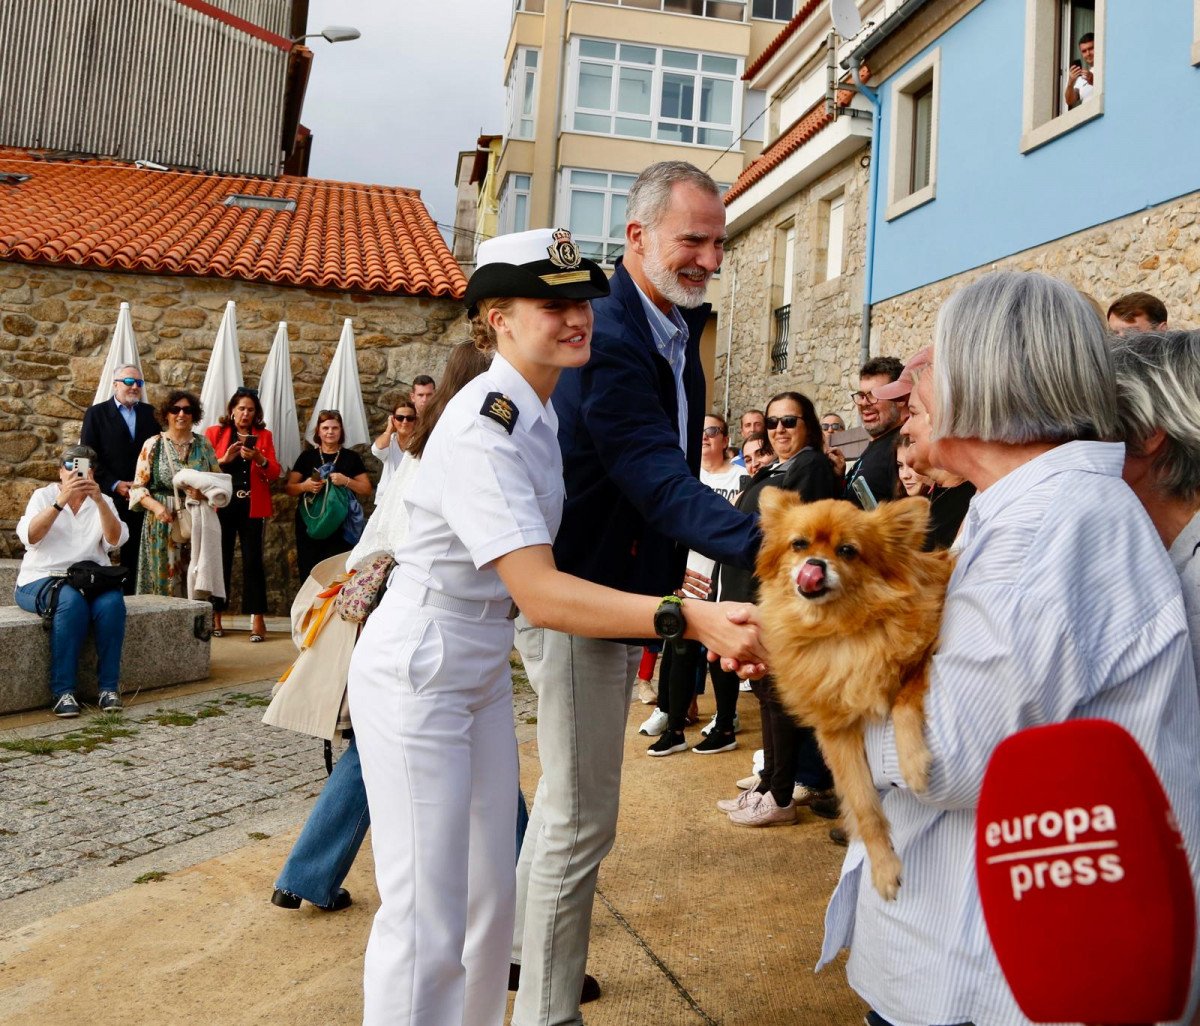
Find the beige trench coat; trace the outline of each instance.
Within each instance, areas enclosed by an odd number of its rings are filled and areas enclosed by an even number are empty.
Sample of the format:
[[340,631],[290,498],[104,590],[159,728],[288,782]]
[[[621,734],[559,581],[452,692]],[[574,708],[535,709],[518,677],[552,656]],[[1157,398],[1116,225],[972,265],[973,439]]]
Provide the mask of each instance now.
[[[343,620],[333,607],[334,599],[323,599],[318,596],[344,574],[347,553],[343,553],[318,563],[296,596],[291,611],[293,639],[300,653],[296,661],[274,689],[272,701],[263,718],[263,723],[331,740],[337,731],[350,728],[350,721],[345,699],[349,665],[360,624]],[[324,615],[317,632],[307,648],[303,642],[324,608]]]

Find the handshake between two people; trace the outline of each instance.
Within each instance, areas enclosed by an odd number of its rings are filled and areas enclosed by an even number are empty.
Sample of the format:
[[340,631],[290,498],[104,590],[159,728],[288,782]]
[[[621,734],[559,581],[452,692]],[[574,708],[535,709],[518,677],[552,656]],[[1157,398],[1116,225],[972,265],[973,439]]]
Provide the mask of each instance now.
[[708,650],[707,658],[711,662],[719,661],[722,668],[744,679],[759,679],[768,673],[767,657],[760,633],[756,605],[742,602],[707,602],[712,590],[712,579],[688,567],[681,587],[674,593],[681,599],[694,599],[685,606],[685,620],[694,627],[696,637]]

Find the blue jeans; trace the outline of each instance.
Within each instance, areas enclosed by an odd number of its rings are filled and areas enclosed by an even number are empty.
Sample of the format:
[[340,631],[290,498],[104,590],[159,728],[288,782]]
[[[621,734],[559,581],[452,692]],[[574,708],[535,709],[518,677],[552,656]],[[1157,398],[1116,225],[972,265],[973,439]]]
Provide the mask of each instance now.
[[[370,823],[368,805],[355,738],[351,737],[349,746],[336,763],[275,883],[275,887],[289,892],[318,905],[329,905],[350,870]],[[519,855],[528,819],[524,797],[518,789],[516,828],[516,854]]]
[[[51,659],[50,687],[54,698],[75,693],[78,662],[89,624],[94,625],[97,656],[97,680],[100,691],[118,691],[121,658],[126,625],[126,611],[123,592],[119,589],[110,590],[88,600],[77,590],[64,583],[59,589],[58,602],[50,633]],[[18,606],[26,611],[39,612],[36,606],[38,593],[51,578],[44,578],[15,589],[15,598]]]

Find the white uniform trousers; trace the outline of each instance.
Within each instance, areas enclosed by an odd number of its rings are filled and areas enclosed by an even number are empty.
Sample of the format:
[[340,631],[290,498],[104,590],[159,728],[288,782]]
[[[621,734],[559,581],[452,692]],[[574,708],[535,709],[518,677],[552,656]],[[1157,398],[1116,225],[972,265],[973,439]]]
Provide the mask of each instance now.
[[513,961],[522,964],[520,986],[514,1005],[512,1026],[559,1026],[582,1023],[579,1000],[586,964],[593,902],[599,864],[615,843],[621,771],[631,693],[642,648],[530,627],[518,618],[517,644],[532,686],[538,695],[538,745],[542,771],[518,865],[517,917],[513,942]]
[[518,784],[509,657],[513,638],[513,623],[503,618],[473,620],[422,604],[391,590],[367,623],[353,655],[349,678],[349,701],[370,809],[375,870],[381,903],[370,934],[364,964],[364,1025],[372,1026],[502,1026],[515,901],[515,794]]

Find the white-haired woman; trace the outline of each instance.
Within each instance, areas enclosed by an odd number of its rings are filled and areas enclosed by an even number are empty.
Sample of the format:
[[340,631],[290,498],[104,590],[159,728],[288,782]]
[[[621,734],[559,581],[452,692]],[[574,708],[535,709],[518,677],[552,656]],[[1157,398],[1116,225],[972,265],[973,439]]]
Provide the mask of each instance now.
[[862,844],[853,845],[828,914],[822,964],[849,945],[848,980],[885,1022],[957,1024],[1024,1022],[987,938],[974,871],[975,812],[983,773],[997,744],[1022,728],[1085,717],[1113,720],[1131,732],[1153,763],[1176,812],[1194,865],[1200,846],[1200,766],[1194,756],[1200,709],[1177,577],[1152,526],[1122,478],[1123,452],[1112,359],[1104,324],[1088,300],[1072,287],[1041,274],[992,273],[952,295],[938,315],[933,360],[933,461],[978,487],[962,533],[926,702],[926,735],[932,754],[929,787],[916,795],[899,772],[891,724],[868,730],[867,751],[904,871],[899,901],[884,901],[870,884]]
[[1200,678],[1200,331],[1173,331],[1164,333],[1113,336],[1118,390],[1118,405],[1126,441],[1124,478],[1144,505],[1180,576],[1197,670]]

